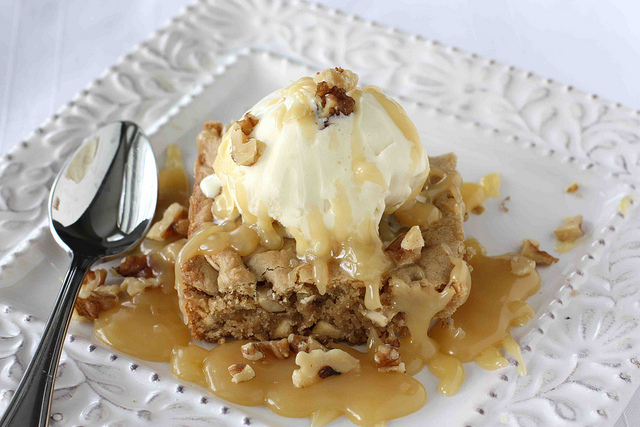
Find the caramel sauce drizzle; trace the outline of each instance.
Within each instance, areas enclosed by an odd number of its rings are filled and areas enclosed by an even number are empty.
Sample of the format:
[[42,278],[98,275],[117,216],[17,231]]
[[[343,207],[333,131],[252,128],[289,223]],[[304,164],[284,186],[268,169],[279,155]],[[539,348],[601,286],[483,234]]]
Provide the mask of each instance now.
[[[454,395],[466,377],[462,363],[474,361],[484,369],[497,369],[509,363],[498,348],[503,348],[520,361],[518,369],[521,374],[526,373],[518,345],[509,334],[510,326],[521,326],[533,319],[533,309],[523,301],[539,290],[540,280],[537,270],[518,277],[512,271],[510,255],[490,257],[475,239],[468,239],[465,246],[477,252],[470,261],[472,273],[461,260],[452,258],[453,268],[449,285],[439,292],[431,287],[411,288],[401,283],[390,283],[395,289],[394,312],[403,313],[411,335],[401,339],[400,351],[408,373],[384,373],[378,371],[372,359],[373,352],[363,353],[349,347],[336,345],[360,360],[361,371],[327,378],[309,388],[297,389],[291,381],[295,357],[279,360],[271,356],[259,361],[250,361],[243,358],[240,349],[242,341],[230,342],[207,351],[190,341],[189,331],[182,321],[174,286],[176,281],[174,260],[176,242],[171,242],[172,250],[148,243],[142,246],[143,251],[152,250],[152,266],[163,286],[144,292],[127,301],[122,301],[94,322],[94,335],[110,346],[129,355],[154,362],[170,362],[173,373],[180,378],[207,388],[216,396],[234,403],[252,406],[263,405],[280,415],[292,417],[310,417],[314,426],[325,425],[344,414],[357,425],[381,425],[386,421],[418,411],[427,401],[425,388],[411,376],[427,365],[432,374],[439,379],[439,392],[444,395]],[[178,265],[196,254],[209,254],[231,246],[241,254],[251,253],[261,241],[257,232],[246,224],[230,221],[201,230],[191,238],[175,258]],[[441,191],[449,191],[459,174],[443,174],[411,204],[406,207],[405,221],[411,223],[429,209],[430,201]],[[445,307],[454,295],[451,282],[473,282],[468,300],[454,313],[452,325],[439,321],[430,328],[433,316]],[[255,378],[239,384],[232,383],[227,367],[235,363],[249,363],[257,374]],[[182,198],[183,180],[160,190],[166,204]],[[186,174],[177,173],[177,162],[173,156],[161,176],[167,171],[176,180],[186,179]],[[369,342],[370,350],[381,344],[377,334],[372,333]]]
[[188,206],[188,200],[191,193],[189,179],[182,165],[182,158],[180,150],[175,144],[171,144],[167,148],[166,160],[164,168],[159,173],[159,188],[158,201],[156,209],[155,221],[159,219],[170,204],[177,202],[184,206]]

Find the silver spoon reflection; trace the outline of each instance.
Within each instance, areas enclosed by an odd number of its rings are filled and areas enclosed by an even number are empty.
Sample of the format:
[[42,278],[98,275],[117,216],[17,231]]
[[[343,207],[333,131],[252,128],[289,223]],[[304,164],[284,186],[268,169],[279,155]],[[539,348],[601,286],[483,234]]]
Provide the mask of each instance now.
[[57,242],[72,254],[71,265],[44,331],[39,345],[1,421],[0,426],[44,426],[48,424],[52,390],[60,354],[77,295],[85,274],[95,261],[117,256],[138,244],[148,230],[156,208],[158,189],[158,181],[156,163],[150,143],[138,126],[130,122],[116,122],[103,127],[85,141],[62,169],[53,185],[49,203],[50,229]]

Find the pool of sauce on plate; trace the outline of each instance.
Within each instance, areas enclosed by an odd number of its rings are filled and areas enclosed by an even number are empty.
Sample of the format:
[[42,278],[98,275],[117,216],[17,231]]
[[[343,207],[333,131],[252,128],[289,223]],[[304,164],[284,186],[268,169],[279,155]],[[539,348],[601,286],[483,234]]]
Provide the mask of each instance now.
[[[234,403],[249,406],[265,406],[278,414],[289,417],[311,417],[313,426],[324,425],[345,414],[356,425],[376,425],[387,420],[397,418],[419,410],[426,403],[427,395],[421,383],[407,374],[378,372],[369,354],[360,352],[347,346],[336,345],[360,360],[360,371],[327,378],[307,388],[296,388],[291,381],[292,372],[299,367],[295,363],[295,354],[283,361],[271,357],[258,361],[248,361],[241,356],[240,348],[246,341],[236,341],[221,345],[208,352],[194,345],[175,349],[171,362],[173,374],[185,380],[195,382],[208,388],[218,397]],[[238,384],[232,383],[227,367],[235,363],[245,363],[251,365],[256,374],[255,378]]]
[[452,317],[452,326],[441,320],[431,328],[429,335],[438,345],[440,353],[454,357],[463,363],[475,361],[484,369],[497,369],[507,365],[508,361],[500,354],[499,347],[503,348],[518,360],[518,367],[521,374],[526,373],[520,354],[520,348],[510,335],[510,328],[522,326],[528,323],[534,316],[534,309],[524,301],[540,289],[540,276],[535,269],[525,275],[517,275],[512,272],[510,255],[488,257],[483,247],[474,238],[466,241],[467,247],[473,248],[476,252],[469,262],[472,269],[472,287],[467,301],[455,311]]
[[[95,336],[119,351],[149,361],[170,362],[173,373],[180,378],[207,388],[218,397],[242,405],[267,407],[277,414],[290,417],[311,417],[313,427],[324,425],[343,415],[358,425],[374,425],[415,412],[427,402],[427,395],[423,386],[411,376],[427,365],[432,374],[440,380],[438,390],[443,395],[455,395],[465,378],[463,363],[474,361],[486,369],[496,369],[509,363],[500,352],[500,346],[519,360],[520,347],[509,334],[510,326],[522,326],[533,318],[533,310],[524,301],[539,289],[540,279],[536,271],[520,276],[511,273],[510,255],[489,257],[477,241],[470,239],[465,244],[477,252],[470,261],[472,287],[468,300],[453,315],[454,327],[438,321],[429,331],[432,316],[444,307],[452,296],[446,290],[436,295],[413,295],[409,293],[395,302],[397,309],[405,311],[414,337],[402,337],[400,349],[408,373],[379,373],[372,359],[372,352],[363,353],[346,346],[335,345],[360,360],[360,371],[327,378],[308,388],[296,388],[291,381],[292,371],[297,368],[294,355],[282,361],[269,356],[260,362],[243,359],[240,349],[243,341],[229,342],[207,351],[191,342],[188,328],[183,323],[174,286],[176,278],[173,260],[177,258],[175,242],[172,249],[161,248],[162,244],[147,242],[142,251],[153,249],[152,265],[162,285],[121,302],[94,322]],[[253,233],[240,227],[227,225],[221,227],[213,245],[236,246],[240,252],[251,251],[259,238],[239,235]],[[256,374],[255,378],[239,384],[231,382],[228,366],[235,363],[251,364]],[[165,195],[164,204],[184,200],[183,185],[175,185]],[[194,255],[207,249],[192,241],[187,251]],[[432,189],[422,192],[427,204],[436,192]],[[456,280],[464,280],[464,270],[454,268]],[[381,343],[373,334],[369,343],[370,349]],[[174,162],[171,173],[180,180],[182,175],[176,172],[178,164]],[[450,178],[444,177],[440,182],[443,190]],[[413,222],[412,215],[408,214],[404,221]],[[519,362],[519,370],[524,374],[524,364]]]
[[142,292],[131,299],[119,303],[109,310],[101,314],[99,318],[94,321],[94,335],[109,346],[132,356],[145,360],[156,362],[169,362],[174,347],[187,345],[191,339],[189,330],[182,320],[178,302],[178,298],[174,286],[173,263],[154,253],[152,257],[152,265],[161,282],[160,287]]

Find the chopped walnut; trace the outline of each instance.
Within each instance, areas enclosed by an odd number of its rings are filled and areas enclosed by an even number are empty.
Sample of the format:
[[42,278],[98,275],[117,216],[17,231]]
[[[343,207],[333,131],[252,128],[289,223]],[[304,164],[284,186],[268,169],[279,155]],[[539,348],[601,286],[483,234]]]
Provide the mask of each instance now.
[[288,339],[284,338],[280,340],[268,341],[265,345],[265,349],[267,349],[272,355],[278,359],[284,359],[289,357],[291,353],[289,345]]
[[325,82],[330,86],[337,86],[344,89],[346,92],[350,92],[356,88],[358,81],[358,75],[350,71],[338,67],[326,69],[317,73],[316,74],[313,79],[315,83],[320,84],[321,82]]
[[248,138],[247,134],[244,133],[240,124],[237,122],[230,128],[231,148],[231,157],[235,163],[241,166],[250,166],[256,163],[260,156],[259,147],[259,142],[254,138]]
[[95,270],[91,270],[87,272],[83,280],[78,296],[80,298],[88,298],[95,290],[104,285],[107,275],[107,271],[103,269],[99,269]]
[[120,276],[129,277],[150,278],[155,276],[152,268],[150,265],[148,256],[144,255],[129,255],[122,259],[120,265],[114,269]]
[[338,375],[359,370],[360,366],[359,360],[355,358],[345,351],[338,349],[333,349],[328,351],[318,350],[308,352],[299,352],[296,357],[295,362],[300,368],[293,371],[292,380],[295,387],[302,388],[310,386],[332,375]]
[[563,225],[555,229],[554,232],[559,241],[566,242],[572,242],[585,235],[582,229],[582,225],[583,219],[582,215],[576,215],[578,216],[564,218],[564,222]]
[[293,331],[293,326],[291,320],[287,319],[282,319],[274,330],[272,336],[275,338],[284,338],[289,336]]
[[244,358],[248,360],[261,360],[269,354],[280,360],[288,358],[291,354],[291,350],[289,344],[288,338],[282,338],[284,339],[270,341],[252,342],[247,343],[241,346],[241,352]]
[[272,313],[276,313],[283,312],[286,310],[275,298],[273,292],[271,288],[266,286],[262,286],[257,288],[256,293],[259,306],[268,312]]
[[85,276],[75,303],[75,309],[78,315],[90,320],[94,320],[98,318],[101,313],[113,307],[118,301],[118,295],[121,289],[116,285],[104,285],[107,273],[108,272],[102,268],[97,270],[90,270]]
[[496,198],[500,196],[501,177],[497,172],[493,172],[482,177],[479,182],[480,187],[485,191],[486,197],[491,197]]
[[327,338],[338,339],[343,335],[341,331],[329,322],[325,321],[320,321],[312,328],[311,335],[323,338]]
[[401,243],[401,248],[407,251],[411,251],[420,250],[424,247],[425,243],[419,226],[413,226],[406,234]]
[[187,235],[189,223],[188,216],[188,209],[178,203],[173,203],[164,211],[162,219],[154,223],[147,234],[147,238],[158,241],[163,241],[175,236],[186,237]]
[[535,270],[536,265],[535,261],[525,256],[515,254],[510,257],[510,261],[511,271],[514,275],[522,276],[526,275]]
[[579,188],[579,184],[575,182],[571,184],[565,189],[566,193],[572,193],[576,192]]
[[379,372],[398,372],[402,373],[406,372],[405,364],[401,360],[400,354],[398,350],[390,345],[380,345],[375,349],[374,360]]
[[320,350],[327,350],[324,346],[316,340],[314,338],[295,334],[290,334],[288,338],[288,342],[291,350],[293,353],[306,352],[319,349]]
[[342,114],[346,116],[350,115],[354,111],[355,105],[355,99],[347,95],[345,89],[338,86],[330,86],[325,80],[317,84],[316,97],[321,108],[319,116],[323,118],[328,118],[332,116],[336,116]]
[[246,136],[250,135],[253,130],[253,128],[257,125],[258,121],[259,120],[247,112],[242,119],[237,122],[241,130]]
[[501,210],[506,213],[510,210],[508,208],[507,206],[507,202],[510,201],[510,196],[507,196],[506,198],[502,200],[501,205]]
[[134,296],[148,289],[159,287],[161,283],[158,278],[153,277],[153,278],[126,277],[121,284],[120,287],[122,291],[127,293],[131,296]]
[[254,342],[250,342],[241,346],[241,353],[244,358],[251,361],[260,360],[264,358],[265,356],[264,352],[262,352],[258,344],[261,344]]
[[399,265],[405,265],[415,263],[422,257],[421,249],[424,245],[424,241],[422,235],[418,226],[414,226],[406,233],[400,235],[385,249],[385,253],[389,256]]
[[382,327],[386,327],[392,319],[380,311],[374,310],[367,310],[365,317],[369,318],[373,323],[377,325]]
[[523,239],[520,251],[522,255],[532,260],[537,264],[545,265],[549,265],[554,263],[559,260],[548,253],[539,249],[539,242],[532,239]]
[[237,384],[238,383],[247,381],[253,379],[255,376],[255,372],[251,366],[247,364],[233,364],[228,367],[228,370],[232,377],[231,381]]

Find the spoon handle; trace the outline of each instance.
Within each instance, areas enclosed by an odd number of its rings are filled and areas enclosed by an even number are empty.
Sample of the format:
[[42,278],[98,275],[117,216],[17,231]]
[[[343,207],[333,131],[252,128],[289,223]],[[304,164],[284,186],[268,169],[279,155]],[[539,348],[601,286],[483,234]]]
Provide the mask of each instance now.
[[46,325],[39,345],[0,423],[0,427],[44,426],[48,425],[52,391],[61,352],[77,294],[87,271],[95,260],[95,258],[74,254],[71,264],[52,312]]

